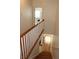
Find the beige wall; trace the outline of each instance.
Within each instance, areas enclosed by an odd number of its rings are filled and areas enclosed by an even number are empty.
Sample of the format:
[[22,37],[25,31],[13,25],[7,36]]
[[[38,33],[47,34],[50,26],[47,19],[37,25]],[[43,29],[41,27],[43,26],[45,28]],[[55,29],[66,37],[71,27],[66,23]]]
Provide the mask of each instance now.
[[[52,34],[56,35],[57,39],[56,40],[56,44],[57,46],[59,41],[58,38],[59,34],[58,36],[59,33],[57,32],[59,32],[58,25],[59,27],[58,22],[59,18],[57,17],[59,16],[58,13],[59,9],[58,11],[58,5],[59,1],[57,0],[20,0],[21,2],[20,6],[21,4],[20,9],[20,18],[21,16],[20,23],[20,32],[21,34],[27,30],[34,25],[34,9],[37,7],[43,8],[43,17],[45,20],[45,35],[47,33],[48,34]],[[33,11],[33,12],[32,13],[32,11]]]
[[23,33],[31,27],[33,26],[32,13],[32,0],[20,0],[20,34],[22,34]]
[[58,48],[59,48],[59,0],[54,1],[56,2],[57,9],[56,14],[56,21],[55,26],[56,24],[55,29],[55,37],[56,35],[55,43],[55,47]]
[[35,8],[43,8],[44,6],[44,0],[32,0],[33,2],[33,19],[34,21],[34,16]]
[[[34,15],[34,8],[38,7],[43,8],[43,17],[45,20],[45,33],[49,34],[53,34],[56,35],[55,43],[55,47],[57,47],[58,49],[59,45],[58,43],[59,43],[58,35],[59,37],[58,32],[58,0],[19,0],[21,1],[21,4],[20,11],[21,9],[20,14],[21,12],[20,17],[21,17],[20,22],[20,32],[21,34],[27,30],[31,27],[33,26],[34,22],[34,16],[33,18]],[[34,53],[38,52],[38,46],[35,47],[35,48],[36,52],[35,51],[33,52],[32,53],[32,54],[36,54]],[[33,3],[31,2],[33,1]],[[33,12],[31,11],[33,10]],[[33,15],[31,14],[33,13]],[[36,48],[37,48],[37,49],[36,50]],[[32,8],[33,8],[33,9],[32,9]]]
[[43,13],[45,14],[43,16],[45,20],[45,33],[52,34],[56,34],[56,26],[58,19],[58,0],[45,0]]
[[[35,8],[39,7],[43,9],[43,19],[45,19],[45,34],[52,34],[56,36],[55,41],[55,47],[58,48],[59,46],[59,0],[33,0],[33,10],[34,12],[34,8]],[[35,13],[33,13],[33,14],[34,14]]]
[[[34,12],[34,8],[39,8],[39,7],[43,9],[43,19],[45,19],[45,33],[50,34],[59,34],[57,32],[59,31],[57,30],[58,28],[58,19],[59,21],[58,16],[58,12],[59,14],[58,10],[59,12],[58,7],[58,2],[59,4],[58,0],[33,0],[33,12]],[[33,13],[33,14],[34,14],[35,13]]]
[[45,0],[43,13],[44,13],[43,17],[45,20],[45,33],[49,34],[53,34],[55,37],[55,42],[54,40],[55,45],[55,48],[59,48],[59,0]]

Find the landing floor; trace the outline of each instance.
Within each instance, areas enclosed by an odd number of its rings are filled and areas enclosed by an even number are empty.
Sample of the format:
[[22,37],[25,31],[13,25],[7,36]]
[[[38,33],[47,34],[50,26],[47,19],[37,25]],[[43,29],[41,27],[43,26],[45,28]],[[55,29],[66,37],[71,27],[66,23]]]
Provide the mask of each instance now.
[[40,53],[37,57],[36,55],[35,59],[52,59],[52,57],[50,53],[48,52],[44,52]]

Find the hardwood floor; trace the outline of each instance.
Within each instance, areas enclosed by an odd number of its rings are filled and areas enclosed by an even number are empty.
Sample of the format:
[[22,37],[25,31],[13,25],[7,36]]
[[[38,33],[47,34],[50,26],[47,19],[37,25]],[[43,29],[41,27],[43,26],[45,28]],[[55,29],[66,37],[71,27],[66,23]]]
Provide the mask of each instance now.
[[49,52],[43,52],[41,53],[37,56],[33,59],[52,59],[51,53]]

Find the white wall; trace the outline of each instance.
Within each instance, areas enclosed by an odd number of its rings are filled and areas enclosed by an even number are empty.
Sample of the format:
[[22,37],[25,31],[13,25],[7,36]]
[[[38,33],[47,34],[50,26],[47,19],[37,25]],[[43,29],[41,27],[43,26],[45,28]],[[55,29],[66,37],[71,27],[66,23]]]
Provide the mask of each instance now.
[[[39,7],[43,9],[43,19],[45,19],[45,28],[44,26],[45,30],[45,34],[52,34],[56,36],[55,45],[56,48],[60,47],[59,46],[59,0],[33,0],[33,10],[34,12],[34,8]],[[34,13],[33,12],[33,14],[34,14]]]
[[31,27],[33,26],[32,11],[32,0],[20,0],[20,34],[22,34],[23,33]]
[[56,26],[57,22],[56,24],[58,17],[58,0],[45,0],[43,13],[44,13],[43,17],[45,20],[45,33],[51,34],[55,34],[56,32]]

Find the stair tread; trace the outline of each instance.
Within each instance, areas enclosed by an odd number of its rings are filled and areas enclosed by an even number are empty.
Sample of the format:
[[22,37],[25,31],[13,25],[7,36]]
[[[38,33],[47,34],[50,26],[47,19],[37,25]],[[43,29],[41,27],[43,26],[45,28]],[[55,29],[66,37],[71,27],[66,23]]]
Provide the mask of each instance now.
[[40,53],[37,57],[36,55],[35,59],[52,59],[51,53],[49,52],[44,52]]

